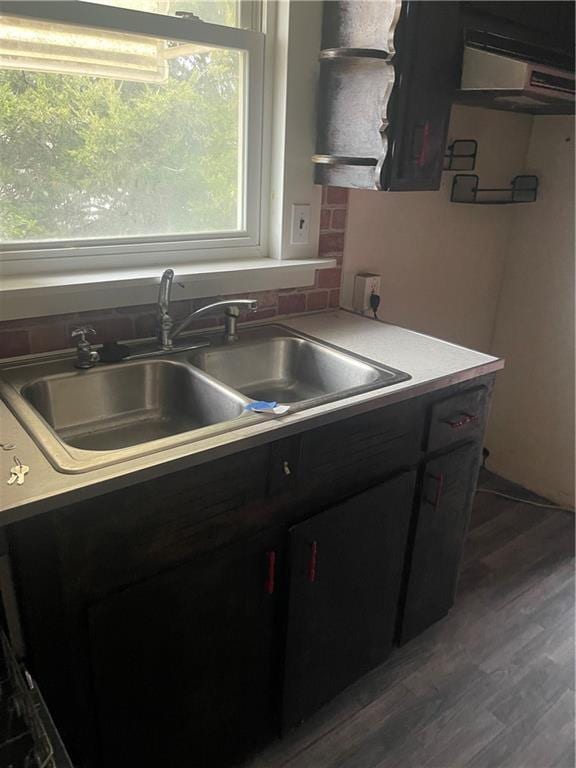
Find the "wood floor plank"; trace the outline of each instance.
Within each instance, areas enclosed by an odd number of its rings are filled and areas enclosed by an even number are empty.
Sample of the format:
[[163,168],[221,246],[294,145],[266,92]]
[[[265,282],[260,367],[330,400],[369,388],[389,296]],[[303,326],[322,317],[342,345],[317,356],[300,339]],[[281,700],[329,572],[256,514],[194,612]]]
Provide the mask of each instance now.
[[[370,729],[360,741],[356,733],[351,745],[345,733],[340,745],[342,753],[333,765],[339,768],[351,768],[357,764],[367,768],[383,765],[390,766],[405,765],[408,758],[413,759],[416,747],[425,748],[429,741],[436,743],[438,734],[457,712],[464,713],[467,705],[472,704],[471,710],[476,710],[469,697],[471,690],[479,691],[490,684],[489,678],[463,655],[449,668],[445,666],[437,671],[434,684],[423,685],[424,675],[419,678],[412,697],[408,698],[397,711],[388,713],[384,721],[372,720]],[[356,727],[362,729],[363,712],[356,716]],[[408,683],[414,684],[414,680],[409,678],[402,683],[408,688]],[[473,711],[469,712],[469,722],[473,719]],[[433,678],[431,669],[428,677]]]
[[362,741],[355,740],[351,745],[341,744],[341,755],[330,763],[331,768],[378,768],[383,765],[395,765],[404,753],[404,747],[409,740],[413,744],[414,732],[419,730],[423,724],[437,716],[444,706],[444,700],[438,693],[425,696],[411,696],[403,707],[388,713],[386,718],[374,724]]
[[[564,757],[574,744],[572,727],[574,714],[573,697],[567,692],[544,708],[533,708],[510,727],[505,728],[468,764],[468,768],[488,768],[492,766],[503,768],[546,768],[558,757]],[[546,742],[550,743],[552,738],[556,743],[556,747],[550,747],[550,753],[545,752]]]
[[509,508],[503,503],[499,509],[495,502],[495,497],[487,494],[480,494],[476,496],[474,514],[471,518],[469,526],[469,532],[473,532],[477,528],[483,527],[486,523],[490,524],[501,514],[505,514]]
[[[349,688],[304,725],[257,756],[243,768],[574,768],[574,516],[563,512],[541,509],[484,494],[476,496],[456,605],[449,616],[406,645],[394,651],[389,660]],[[534,498],[531,494],[489,473],[482,473],[481,485]]]
[[[422,766],[426,768],[441,768],[463,766],[473,758],[483,747],[487,743],[491,741],[500,734],[504,727],[500,721],[487,711],[469,707],[463,715],[459,710],[454,720],[449,721],[443,731],[437,734],[433,742],[428,745],[427,752],[422,755]],[[418,756],[408,757],[408,762],[404,762],[403,768],[407,765],[418,766]]]
[[357,749],[364,749],[374,741],[374,735],[384,728],[400,737],[397,731],[403,728],[397,723],[400,717],[404,723],[415,721],[423,710],[427,711],[433,706],[438,706],[438,702],[421,701],[401,685],[397,684],[373,703],[363,709],[352,718],[330,733],[328,737],[317,742],[288,764],[292,768],[331,768],[344,766]]
[[483,706],[483,699],[488,699],[495,689],[494,682],[469,661],[466,666],[461,666],[456,677],[457,685],[450,690],[443,686],[427,693],[421,692],[419,698],[429,695],[441,696],[441,705],[434,715],[418,723],[402,744],[391,744],[378,768],[403,768],[407,765],[438,766],[451,765],[457,756],[461,760],[464,755],[469,759],[504,728],[503,724]]
[[538,664],[525,669],[525,674],[520,674],[513,682],[509,682],[505,689],[504,695],[492,703],[489,710],[503,723],[509,726],[533,714],[546,709],[570,691],[561,668],[550,659],[542,659]]
[[479,559],[510,542],[514,541],[520,532],[527,532],[549,518],[550,514],[540,509],[510,502],[504,499],[487,497],[491,500],[487,502],[488,506],[499,507],[501,511],[489,518],[481,525],[470,530],[464,553],[464,561]]

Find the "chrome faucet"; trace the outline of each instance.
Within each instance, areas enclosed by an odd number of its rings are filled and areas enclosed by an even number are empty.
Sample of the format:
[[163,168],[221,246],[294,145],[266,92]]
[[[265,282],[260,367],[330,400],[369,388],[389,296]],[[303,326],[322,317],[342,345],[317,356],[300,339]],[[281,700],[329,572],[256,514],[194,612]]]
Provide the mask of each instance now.
[[251,312],[257,309],[259,302],[255,299],[235,299],[218,301],[200,308],[192,312],[174,328],[174,324],[169,312],[172,284],[175,272],[171,269],[166,269],[162,276],[159,290],[157,315],[159,344],[164,351],[171,351],[174,339],[187,329],[194,319],[217,309],[223,309],[225,313],[224,341],[228,344],[238,341],[237,324],[241,307],[247,307]]
[[170,333],[174,322],[169,314],[169,309],[174,272],[172,269],[166,269],[162,275],[159,291],[157,307],[157,318],[158,340],[161,347],[166,350],[170,349],[172,345],[170,337]]

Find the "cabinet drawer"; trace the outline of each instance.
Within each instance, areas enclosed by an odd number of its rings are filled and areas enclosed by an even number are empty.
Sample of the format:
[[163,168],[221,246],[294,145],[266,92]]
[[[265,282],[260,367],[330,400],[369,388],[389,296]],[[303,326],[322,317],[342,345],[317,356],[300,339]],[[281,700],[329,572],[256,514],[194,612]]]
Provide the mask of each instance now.
[[313,495],[316,501],[329,501],[367,488],[387,474],[416,464],[419,457],[424,415],[419,403],[409,401],[358,416],[309,432],[303,436],[300,460],[300,476],[305,490]]
[[266,476],[269,459],[268,445],[183,471],[102,496],[56,513],[54,519],[64,579],[77,590],[104,594],[175,566],[192,555],[218,548],[242,536],[251,509],[260,507],[266,495]]
[[463,440],[474,440],[483,434],[488,398],[488,390],[484,385],[466,391],[437,402],[431,408],[429,433],[426,447],[428,451],[434,451]]
[[293,492],[297,487],[299,472],[301,444],[300,434],[273,443],[270,448],[270,459],[268,475],[268,495],[272,497]]

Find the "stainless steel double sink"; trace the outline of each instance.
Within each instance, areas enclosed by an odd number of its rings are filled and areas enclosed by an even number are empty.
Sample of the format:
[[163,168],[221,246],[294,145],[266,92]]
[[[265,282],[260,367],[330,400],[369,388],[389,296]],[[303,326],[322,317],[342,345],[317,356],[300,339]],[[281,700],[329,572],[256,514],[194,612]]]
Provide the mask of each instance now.
[[95,367],[85,371],[74,369],[71,354],[6,365],[0,371],[0,395],[34,438],[57,469],[64,472],[82,472],[218,435],[271,417],[246,411],[246,406],[258,399],[290,405],[290,412],[407,380],[409,375],[296,333],[280,325],[266,325],[243,329],[240,342],[225,346],[217,334],[203,335],[211,344],[207,347]]

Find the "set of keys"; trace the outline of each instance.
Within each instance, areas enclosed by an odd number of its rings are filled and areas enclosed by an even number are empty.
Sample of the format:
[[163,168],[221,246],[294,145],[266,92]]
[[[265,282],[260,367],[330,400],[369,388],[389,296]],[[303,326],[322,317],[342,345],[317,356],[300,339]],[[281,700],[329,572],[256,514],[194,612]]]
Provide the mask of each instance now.
[[14,466],[10,468],[11,475],[7,482],[8,485],[12,485],[16,482],[19,486],[24,484],[25,475],[30,471],[30,467],[23,464],[17,456],[13,457],[14,462]]

